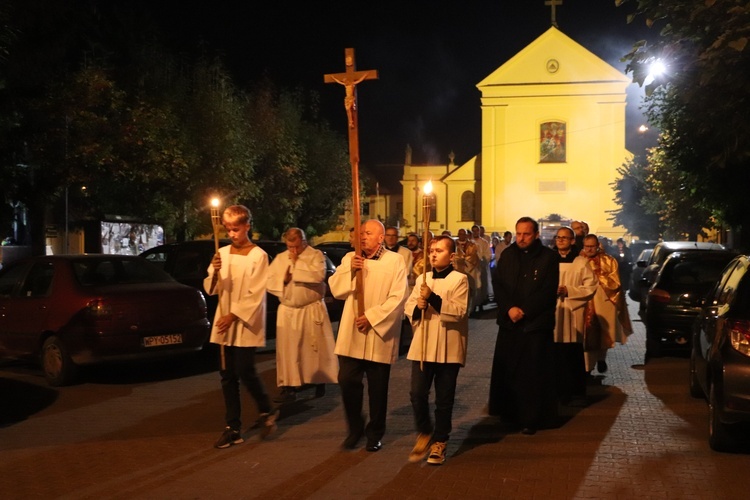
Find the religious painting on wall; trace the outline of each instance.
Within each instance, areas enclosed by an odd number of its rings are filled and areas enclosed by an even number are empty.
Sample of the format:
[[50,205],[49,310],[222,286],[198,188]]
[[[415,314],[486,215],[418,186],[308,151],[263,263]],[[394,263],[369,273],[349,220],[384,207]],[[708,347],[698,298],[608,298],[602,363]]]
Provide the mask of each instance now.
[[541,123],[540,128],[540,163],[562,163],[566,162],[566,122],[550,121]]

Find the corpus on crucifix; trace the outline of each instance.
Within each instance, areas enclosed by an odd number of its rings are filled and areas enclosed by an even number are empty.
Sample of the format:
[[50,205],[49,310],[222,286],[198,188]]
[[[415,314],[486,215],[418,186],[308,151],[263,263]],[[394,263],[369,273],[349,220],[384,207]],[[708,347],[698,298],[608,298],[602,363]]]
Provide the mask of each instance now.
[[556,15],[556,6],[562,5],[563,1],[564,0],[545,0],[545,5],[551,7],[551,24],[556,27],[557,27]]
[[[379,78],[376,70],[356,71],[354,48],[345,48],[345,73],[324,74],[324,83],[337,83],[344,86],[345,90],[344,104],[348,121],[349,154],[352,171],[352,210],[354,217],[354,228],[356,232],[353,243],[357,255],[361,255],[361,247],[359,234],[361,223],[360,217],[359,182],[358,166],[359,160],[357,101],[356,86],[363,81]],[[358,314],[363,314],[364,310],[363,278],[362,273],[357,272],[357,294]]]

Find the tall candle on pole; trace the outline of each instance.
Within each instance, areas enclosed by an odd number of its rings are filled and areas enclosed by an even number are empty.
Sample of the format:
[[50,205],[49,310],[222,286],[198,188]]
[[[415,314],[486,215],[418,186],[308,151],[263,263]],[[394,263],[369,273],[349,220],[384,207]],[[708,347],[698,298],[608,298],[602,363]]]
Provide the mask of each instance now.
[[[222,225],[221,217],[219,211],[220,199],[215,197],[211,201],[211,206],[210,210],[215,246],[215,252],[219,253],[219,242]],[[220,353],[221,369],[225,370],[226,368],[224,344],[220,344]],[[218,316],[222,317],[222,304],[221,288],[219,288],[218,295]],[[214,283],[216,283],[217,275],[214,269]]]
[[[431,210],[434,203],[434,196],[432,193],[432,183],[431,180],[424,186],[422,202],[423,200],[423,225],[424,229],[423,234],[423,284],[425,284],[426,280],[429,257],[430,232],[429,227],[431,216]],[[420,362],[420,369],[423,369],[423,365],[426,352],[427,320],[427,310],[429,307],[423,311],[421,324],[422,332],[422,354]]]

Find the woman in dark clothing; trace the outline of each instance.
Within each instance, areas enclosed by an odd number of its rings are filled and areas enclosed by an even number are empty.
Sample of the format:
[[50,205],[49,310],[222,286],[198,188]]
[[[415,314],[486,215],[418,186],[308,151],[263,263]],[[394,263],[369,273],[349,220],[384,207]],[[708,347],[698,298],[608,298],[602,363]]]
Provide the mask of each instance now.
[[618,264],[618,268],[621,285],[623,291],[627,291],[629,288],[633,263],[631,250],[627,246],[623,238],[618,238],[615,250],[612,254],[617,260]]

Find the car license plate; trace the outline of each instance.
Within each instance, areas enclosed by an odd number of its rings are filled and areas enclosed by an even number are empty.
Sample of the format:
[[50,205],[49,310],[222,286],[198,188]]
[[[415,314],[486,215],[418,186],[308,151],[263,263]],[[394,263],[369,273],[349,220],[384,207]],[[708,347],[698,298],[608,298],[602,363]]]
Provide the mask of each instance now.
[[144,347],[150,347],[166,345],[178,344],[182,343],[182,334],[171,334],[169,335],[164,335],[144,337],[143,340]]

